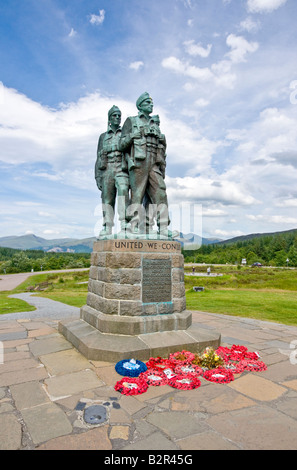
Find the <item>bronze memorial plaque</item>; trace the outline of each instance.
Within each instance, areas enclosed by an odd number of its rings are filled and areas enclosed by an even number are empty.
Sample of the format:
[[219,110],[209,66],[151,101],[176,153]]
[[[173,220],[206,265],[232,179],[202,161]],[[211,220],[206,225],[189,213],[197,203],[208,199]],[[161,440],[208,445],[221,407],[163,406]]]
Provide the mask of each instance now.
[[142,272],[142,303],[165,302],[172,302],[171,279],[171,259],[143,259]]

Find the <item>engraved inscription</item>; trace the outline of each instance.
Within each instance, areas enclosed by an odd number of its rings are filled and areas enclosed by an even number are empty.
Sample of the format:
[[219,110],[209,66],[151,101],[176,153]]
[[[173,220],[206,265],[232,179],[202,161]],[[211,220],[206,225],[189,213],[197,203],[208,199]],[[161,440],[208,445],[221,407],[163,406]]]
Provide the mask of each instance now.
[[171,279],[171,259],[143,259],[142,274],[142,303],[171,302],[172,298]]

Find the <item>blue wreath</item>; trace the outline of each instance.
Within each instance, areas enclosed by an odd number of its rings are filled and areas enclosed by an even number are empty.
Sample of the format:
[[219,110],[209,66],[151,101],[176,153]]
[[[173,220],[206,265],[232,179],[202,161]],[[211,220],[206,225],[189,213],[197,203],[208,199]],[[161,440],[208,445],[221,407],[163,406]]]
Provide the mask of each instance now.
[[138,377],[140,373],[144,372],[148,369],[147,368],[146,364],[138,360],[135,361],[135,363],[130,363],[132,362],[128,359],[124,359],[124,360],[118,362],[115,367],[116,372],[121,375],[128,377]]

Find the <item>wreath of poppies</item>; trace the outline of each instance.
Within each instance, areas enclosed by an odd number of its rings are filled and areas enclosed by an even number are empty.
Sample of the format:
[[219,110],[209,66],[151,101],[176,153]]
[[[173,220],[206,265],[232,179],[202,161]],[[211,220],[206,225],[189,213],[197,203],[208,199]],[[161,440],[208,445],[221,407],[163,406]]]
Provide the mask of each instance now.
[[201,381],[196,377],[188,375],[180,374],[168,380],[168,385],[169,385],[174,388],[182,390],[191,390],[197,388],[201,386]]
[[228,361],[230,358],[231,349],[227,347],[219,346],[221,347],[217,348],[215,352],[222,357],[224,361]]
[[166,385],[168,381],[167,376],[164,372],[157,368],[151,369],[153,368],[151,368],[146,371],[142,373],[140,377],[144,380],[145,380],[148,385],[157,386]]
[[148,369],[147,368],[146,364],[138,360],[133,359],[129,360],[128,359],[124,359],[124,360],[118,362],[115,367],[116,372],[121,375],[128,377],[137,377],[141,374],[140,373],[144,372]]
[[200,367],[196,365],[192,364],[182,364],[184,363],[177,365],[174,370],[175,374],[192,375],[199,376],[203,374],[203,369]]
[[154,368],[152,369],[157,368],[161,370],[163,370],[169,367],[170,368],[174,369],[175,365],[174,362],[168,359],[164,359],[160,357],[155,357],[157,358],[150,358],[148,362],[146,362],[147,369]]
[[241,367],[243,367],[243,370],[248,371],[262,371],[267,370],[267,367],[265,363],[261,361],[257,360],[249,359],[245,359],[241,361],[240,362]]
[[191,352],[183,350],[180,352],[171,353],[169,356],[169,360],[175,363],[179,363],[183,362],[185,363],[192,362],[195,358],[195,354]]
[[131,396],[132,395],[136,395],[141,394],[147,391],[148,387],[148,386],[147,382],[143,379],[138,377],[137,378],[129,377],[124,377],[124,378],[117,382],[114,388],[114,389],[122,394]]
[[243,372],[245,370],[241,363],[243,361],[238,362],[228,361],[229,362],[225,362],[224,368],[225,368],[230,371],[234,374],[239,374]]
[[258,353],[259,352],[249,352],[247,348],[244,346],[236,345],[232,345],[231,349],[227,347],[220,347],[216,349],[216,353],[219,355],[227,362],[231,360],[234,361],[240,361],[246,359],[258,360],[260,357]]
[[232,372],[230,370],[223,368],[218,368],[214,369],[208,370],[204,372],[203,377],[204,378],[209,381],[219,383],[228,383],[234,380],[234,376]]

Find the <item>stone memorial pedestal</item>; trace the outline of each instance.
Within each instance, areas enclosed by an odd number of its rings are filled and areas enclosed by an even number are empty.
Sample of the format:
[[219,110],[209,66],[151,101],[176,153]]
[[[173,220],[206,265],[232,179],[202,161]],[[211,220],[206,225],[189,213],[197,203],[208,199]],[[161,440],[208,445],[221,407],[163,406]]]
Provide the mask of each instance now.
[[59,323],[59,331],[83,354],[89,359],[112,362],[132,358],[144,361],[157,356],[166,357],[171,353],[184,349],[193,352],[201,351],[206,346],[219,347],[221,334],[199,328],[199,325],[192,325],[192,313],[186,310],[184,279],[184,262],[179,242],[164,240],[129,239],[118,240],[114,239],[94,242],[89,279],[87,304],[81,308],[80,320],[64,320]]

